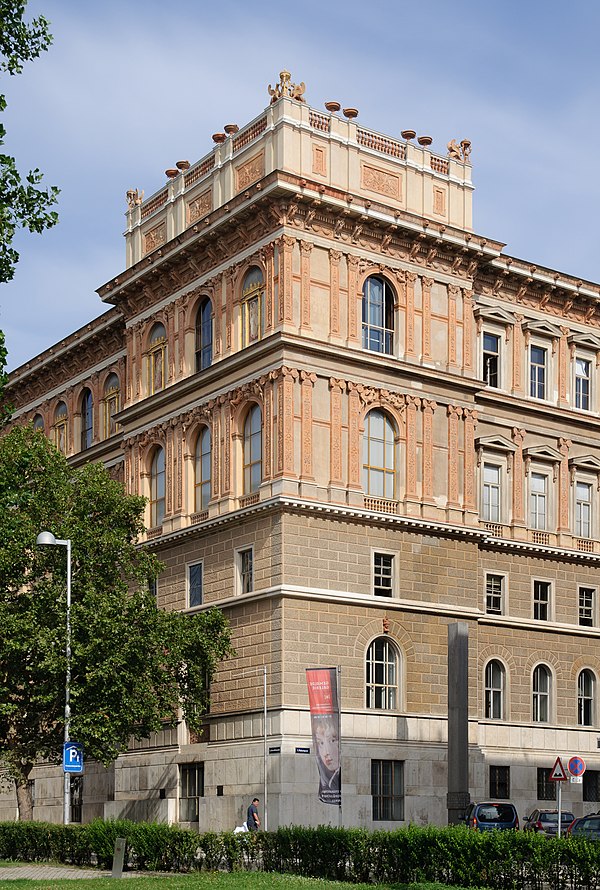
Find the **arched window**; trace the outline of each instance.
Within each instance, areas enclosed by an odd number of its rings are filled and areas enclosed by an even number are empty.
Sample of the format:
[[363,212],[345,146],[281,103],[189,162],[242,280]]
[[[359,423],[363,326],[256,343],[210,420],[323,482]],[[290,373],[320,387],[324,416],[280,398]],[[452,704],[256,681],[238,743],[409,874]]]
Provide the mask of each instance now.
[[67,453],[68,429],[68,414],[65,402],[60,402],[56,408],[54,418],[54,443],[58,450],[65,454]]
[[253,266],[245,276],[242,287],[241,320],[242,347],[246,347],[261,338],[264,330],[264,280],[262,272],[259,267]]
[[394,710],[399,707],[399,680],[398,675],[399,659],[397,649],[387,636],[374,639],[368,648],[366,660],[366,708]]
[[103,417],[104,439],[112,436],[116,431],[116,424],[114,417],[120,409],[120,385],[118,376],[115,373],[111,373],[106,380],[104,388],[104,408]]
[[155,528],[162,525],[165,512],[165,455],[162,447],[158,447],[154,453],[151,464],[151,492],[150,501],[151,527]]
[[81,401],[81,451],[90,448],[93,442],[93,402],[91,390],[85,388],[82,394]]
[[393,354],[394,314],[395,295],[392,287],[381,276],[369,276],[363,286],[362,314],[363,348],[380,353]]
[[538,665],[535,669],[533,673],[532,710],[532,717],[534,722],[549,722],[550,716],[551,673],[545,665]]
[[206,510],[211,496],[211,435],[210,430],[204,426],[197,437],[195,453],[195,512],[200,512]]
[[578,679],[578,724],[581,726],[592,726],[594,722],[594,705],[595,677],[591,670],[585,669],[580,672]]
[[485,672],[485,717],[488,719],[499,719],[504,719],[505,671],[503,665],[497,660],[492,660],[486,665]]
[[262,416],[260,407],[255,404],[251,408],[246,416],[243,432],[243,462],[244,482],[243,491],[245,495],[257,491],[262,480]]
[[201,303],[196,316],[195,334],[196,342],[195,351],[197,372],[209,367],[212,362],[213,327],[212,314],[212,304],[209,298],[205,298]]
[[33,420],[33,427],[34,431],[38,431],[43,432],[45,431],[45,426],[43,418],[40,414],[36,414]]
[[160,323],[156,323],[152,329],[149,342],[149,347],[147,356],[148,362],[148,385],[149,393],[152,394],[165,388],[166,382],[166,332],[164,326]]
[[395,428],[388,416],[379,410],[372,410],[366,415],[363,442],[363,487],[365,494],[375,497],[391,499],[395,499]]

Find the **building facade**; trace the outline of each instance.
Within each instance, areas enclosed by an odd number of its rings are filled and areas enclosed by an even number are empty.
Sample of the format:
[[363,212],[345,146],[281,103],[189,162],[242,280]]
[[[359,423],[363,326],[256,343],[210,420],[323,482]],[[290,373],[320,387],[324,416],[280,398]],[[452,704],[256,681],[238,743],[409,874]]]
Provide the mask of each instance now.
[[[598,563],[600,559],[600,337],[599,286],[508,256],[501,244],[473,232],[470,143],[451,141],[442,156],[408,130],[396,139],[360,127],[353,109],[314,110],[284,71],[266,110],[245,126],[214,135],[214,148],[197,163],[178,162],[154,196],[128,191],[125,269],[97,291],[109,311],[10,375],[14,421],[42,428],[74,464],[99,459],[128,490],[148,497],[146,542],[166,565],[156,587],[160,606],[192,612],[217,604],[231,621],[237,654],[219,667],[204,732],[193,737],[183,723],[131,748],[108,770],[91,764],[77,787],[77,815],[85,821],[99,815],[168,820],[212,830],[240,825],[252,796],[267,797],[268,826],[327,823],[375,827],[446,822],[448,625],[463,621],[469,632],[469,789],[472,799],[511,798],[522,815],[555,795],[548,777],[556,755],[580,754],[588,762],[583,784],[566,786],[563,804],[579,815],[600,799],[600,755]],[[318,801],[304,669],[317,666],[340,668],[342,811]],[[39,766],[35,775],[35,817],[61,820],[60,772]],[[11,795],[1,794],[1,817],[15,814]]]

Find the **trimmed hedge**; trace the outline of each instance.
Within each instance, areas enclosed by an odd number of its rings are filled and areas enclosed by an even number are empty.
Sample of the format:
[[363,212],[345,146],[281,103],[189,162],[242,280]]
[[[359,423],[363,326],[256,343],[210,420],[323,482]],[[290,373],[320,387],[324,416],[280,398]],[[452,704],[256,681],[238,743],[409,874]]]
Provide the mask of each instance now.
[[203,834],[164,824],[96,820],[86,825],[65,826],[35,822],[0,823],[0,859],[26,861],[58,861],[110,869],[116,837],[127,837],[129,867],[138,870],[171,871],[259,870],[335,880],[380,883],[436,882],[474,888],[506,890],[600,890],[600,844],[576,838],[548,838],[529,832],[475,832],[462,827],[436,828],[411,826],[390,832],[327,827],[307,828],[293,825],[270,832]]

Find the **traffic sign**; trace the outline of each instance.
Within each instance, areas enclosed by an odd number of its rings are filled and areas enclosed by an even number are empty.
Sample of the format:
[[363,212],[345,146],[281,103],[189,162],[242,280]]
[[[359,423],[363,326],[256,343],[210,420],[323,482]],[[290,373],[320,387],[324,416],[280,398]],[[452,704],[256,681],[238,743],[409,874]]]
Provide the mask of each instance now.
[[557,757],[554,765],[550,774],[549,779],[553,781],[567,781],[567,776],[562,763],[560,757]]
[[586,769],[585,761],[580,756],[574,756],[569,759],[568,768],[571,775],[577,777],[582,776]]
[[63,744],[63,770],[65,773],[82,774],[84,770],[83,747],[79,742],[68,741]]

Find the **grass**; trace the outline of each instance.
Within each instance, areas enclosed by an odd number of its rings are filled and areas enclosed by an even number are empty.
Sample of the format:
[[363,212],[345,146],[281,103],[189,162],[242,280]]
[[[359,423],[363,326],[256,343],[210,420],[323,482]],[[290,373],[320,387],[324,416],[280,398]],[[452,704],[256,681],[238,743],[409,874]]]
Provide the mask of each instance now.
[[[450,888],[445,885],[427,883],[409,884],[354,884],[306,878],[289,875],[258,873],[224,873],[219,872],[194,875],[181,875],[154,877],[134,877],[126,879],[125,890],[188,890],[461,890],[461,888]],[[0,890],[14,890],[21,887],[27,890],[86,890],[114,890],[115,882],[112,878],[90,878],[92,879],[40,880],[19,879],[9,880],[0,880]]]

